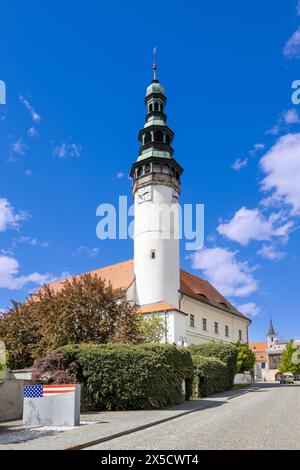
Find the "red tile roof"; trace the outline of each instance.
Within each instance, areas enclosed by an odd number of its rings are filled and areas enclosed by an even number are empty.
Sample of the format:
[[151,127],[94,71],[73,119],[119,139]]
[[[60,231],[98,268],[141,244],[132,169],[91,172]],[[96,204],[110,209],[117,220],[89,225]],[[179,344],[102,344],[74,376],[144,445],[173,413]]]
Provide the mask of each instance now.
[[266,353],[267,349],[267,342],[250,342],[249,344],[249,348],[255,353]]
[[[145,314],[148,313],[170,311],[179,311],[178,308],[177,308],[172,305],[167,303],[167,302],[162,301],[160,302],[138,306],[138,311]],[[186,313],[182,312],[184,315],[188,315]]]
[[[250,321],[251,320],[240,312],[226,299],[207,281],[188,272],[181,269],[180,272],[180,292],[190,297],[218,308]],[[121,288],[126,290],[130,287],[134,280],[134,269],[133,260],[130,260],[111,265],[98,269],[89,272],[89,274],[98,276],[103,279],[115,289]],[[60,279],[50,284],[51,288],[56,292],[62,288],[64,279]],[[82,276],[80,275],[76,275],[75,277]]]

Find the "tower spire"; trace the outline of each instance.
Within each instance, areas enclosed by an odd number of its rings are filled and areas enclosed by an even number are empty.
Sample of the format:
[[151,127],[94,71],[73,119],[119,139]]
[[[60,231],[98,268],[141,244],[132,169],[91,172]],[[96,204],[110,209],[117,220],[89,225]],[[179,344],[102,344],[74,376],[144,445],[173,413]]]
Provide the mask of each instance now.
[[157,82],[158,81],[157,79],[156,72],[157,68],[156,57],[157,48],[155,46],[153,49],[153,82]]
[[268,336],[276,336],[276,333],[272,322],[272,318],[270,317],[269,329],[267,337]]

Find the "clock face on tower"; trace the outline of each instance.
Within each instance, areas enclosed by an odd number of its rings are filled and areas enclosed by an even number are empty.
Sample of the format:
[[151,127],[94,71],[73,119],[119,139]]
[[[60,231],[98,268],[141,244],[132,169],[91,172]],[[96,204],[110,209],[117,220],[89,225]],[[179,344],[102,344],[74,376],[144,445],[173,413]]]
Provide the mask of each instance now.
[[152,190],[151,186],[147,186],[140,188],[138,191],[138,203],[141,203],[146,201],[150,201],[152,198]]

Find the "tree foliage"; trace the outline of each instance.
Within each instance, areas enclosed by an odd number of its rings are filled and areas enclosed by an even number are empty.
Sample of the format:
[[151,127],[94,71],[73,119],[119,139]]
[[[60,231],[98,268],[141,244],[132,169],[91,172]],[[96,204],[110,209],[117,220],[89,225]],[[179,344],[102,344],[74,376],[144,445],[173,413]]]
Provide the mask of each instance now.
[[110,342],[136,342],[140,340],[140,332],[139,327],[140,317],[130,303],[126,300],[124,290],[113,290],[111,286],[107,286],[103,280],[96,276],[87,274],[63,281],[63,286],[60,290],[54,291],[49,284],[40,289],[35,295],[31,296],[22,304],[13,302],[9,312],[0,316],[0,338],[5,342],[8,354],[8,366],[12,368],[22,368],[31,366],[36,358],[47,355],[59,347],[71,343],[93,343],[98,344]]
[[161,343],[165,336],[166,327],[164,321],[160,317],[153,315],[150,316],[145,316],[141,319],[140,324],[140,329],[141,335],[143,342],[148,343]]
[[248,344],[237,342],[236,346],[238,350],[237,363],[237,368],[236,372],[238,373],[242,373],[246,371],[248,371],[249,372],[253,370],[255,363],[255,359],[256,361],[255,355],[249,348]]
[[300,352],[298,348],[294,343],[294,339],[291,339],[286,346],[286,348],[283,352],[281,361],[280,372],[285,373],[283,372],[287,372],[300,373]]

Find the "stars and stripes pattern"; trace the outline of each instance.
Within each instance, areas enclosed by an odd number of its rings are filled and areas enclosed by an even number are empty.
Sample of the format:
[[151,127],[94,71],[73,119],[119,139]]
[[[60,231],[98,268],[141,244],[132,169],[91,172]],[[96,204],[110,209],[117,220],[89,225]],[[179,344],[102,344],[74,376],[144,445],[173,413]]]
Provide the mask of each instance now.
[[24,398],[41,398],[54,395],[65,393],[70,393],[75,392],[76,385],[74,384],[66,384],[62,385],[41,385],[25,386],[24,389]]

